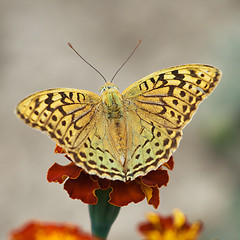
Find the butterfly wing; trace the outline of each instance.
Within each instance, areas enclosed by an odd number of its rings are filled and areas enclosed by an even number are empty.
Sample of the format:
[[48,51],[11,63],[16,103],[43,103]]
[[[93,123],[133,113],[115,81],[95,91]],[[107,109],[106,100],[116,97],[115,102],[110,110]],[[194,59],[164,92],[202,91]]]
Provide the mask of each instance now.
[[162,164],[168,160],[173,151],[177,149],[182,134],[182,130],[191,119],[197,108],[200,102],[210,94],[219,82],[222,73],[214,67],[206,65],[191,64],[173,67],[155,72],[136,82],[127,88],[122,94],[125,107],[128,130],[127,129],[128,137],[128,147],[127,178],[133,179],[150,171],[156,169]]
[[17,115],[25,121],[25,123],[36,129],[46,132],[58,144],[65,149],[74,147],[86,137],[96,121],[96,113],[99,106],[100,99],[99,96],[91,92],[74,89],[69,89],[62,88],[58,89],[51,89],[33,94],[20,102],[17,107]]
[[112,180],[117,180],[124,181],[126,180],[126,176],[121,162],[118,153],[114,147],[111,143],[109,136],[111,135],[111,130],[109,127],[107,120],[104,115],[101,115],[92,129],[89,133],[84,143],[80,145],[75,148],[68,150],[68,154],[75,160],[76,164],[82,167],[90,174],[96,175],[102,178],[106,178]]
[[123,180],[125,179],[125,174],[123,171],[123,167],[120,162],[116,161],[117,157],[112,147],[109,143],[106,137],[107,125],[105,117],[103,115],[101,100],[99,96],[91,92],[82,90],[74,89],[61,88],[59,89],[54,89],[38,92],[26,98],[19,103],[17,107],[17,115],[24,120],[27,125],[45,132],[60,146],[66,150],[68,154],[78,167],[79,166],[86,170],[90,174],[94,174],[104,178]]

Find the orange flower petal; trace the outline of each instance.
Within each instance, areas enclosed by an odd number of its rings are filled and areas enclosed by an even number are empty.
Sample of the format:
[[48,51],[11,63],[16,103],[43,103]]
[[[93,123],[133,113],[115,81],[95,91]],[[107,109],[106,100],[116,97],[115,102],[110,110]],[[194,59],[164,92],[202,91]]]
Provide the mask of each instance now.
[[160,223],[163,230],[166,231],[170,229],[173,229],[174,227],[174,221],[173,216],[164,216],[160,218]]
[[141,180],[145,185],[152,187],[158,186],[158,188],[159,188],[164,185],[166,186],[169,180],[169,178],[167,170],[162,170],[161,168],[159,169],[154,171],[154,170],[150,172],[145,176],[142,177]]
[[[81,200],[85,203],[90,204],[97,204],[97,198],[95,194],[95,190],[98,189],[106,190],[111,186],[111,193],[109,194],[110,198],[109,203],[120,207],[125,206],[132,202],[137,203],[141,201],[146,197],[149,204],[154,206],[156,208],[158,207],[160,202],[159,193],[159,188],[167,184],[169,179],[167,170],[163,170],[162,167],[154,171],[149,172],[148,174],[142,177],[139,177],[133,181],[127,182],[127,183],[119,181],[111,181],[107,179],[102,179],[95,175],[91,175],[87,174],[84,170],[79,167],[78,168],[66,154],[65,156],[72,162],[66,166],[62,166],[56,163],[49,169],[47,178],[49,182],[56,182],[63,183],[69,176],[69,179],[65,182],[64,189],[68,192],[70,197],[74,199],[76,198]],[[172,169],[174,164],[172,156],[168,162],[164,164],[168,169]],[[64,149],[57,145],[55,151],[57,153],[67,153]]]
[[137,203],[141,201],[145,198],[145,195],[141,189],[141,187],[134,181],[129,182],[127,183],[116,180],[117,181],[112,181],[111,184],[112,192],[108,195],[110,195],[110,199],[109,203],[114,204],[112,205],[118,206],[120,207],[125,206],[132,202]]
[[175,167],[174,166],[173,156],[171,156],[169,160],[167,161],[169,162],[167,162],[162,165],[166,167],[170,170],[171,170]]
[[142,183],[141,182],[141,186],[140,184],[142,190],[144,193],[146,197],[148,202],[149,202],[152,197],[153,191],[154,190],[150,187]]
[[152,204],[156,210],[157,209],[160,203],[160,200],[159,191],[158,187],[152,187],[152,196],[149,200],[148,202],[151,206]]
[[86,173],[83,171],[82,170],[78,178],[76,179],[69,179],[65,182],[64,187],[64,189],[68,192],[69,196],[73,199],[79,199],[85,203],[90,204],[96,204],[97,202],[97,198],[94,193],[96,189],[99,189],[100,187],[97,181],[93,181],[90,176],[90,175]]
[[99,177],[95,175],[91,175],[91,178],[95,181],[97,181],[99,185],[102,190],[107,190],[110,186],[110,180],[106,179],[99,178]]
[[73,163],[71,163],[65,166],[60,165],[56,163],[54,163],[50,168],[48,171],[47,178],[48,181],[51,182],[56,182],[60,183],[60,184],[64,182],[67,177],[74,178],[74,179],[77,178],[82,170],[82,169],[78,167]]
[[61,147],[57,145],[56,146],[54,152],[57,153],[62,154],[67,152]]
[[66,239],[77,240],[88,240],[92,239],[89,234],[82,232],[82,230],[78,227],[74,225],[70,224],[56,223],[48,223],[36,221],[31,221],[19,229],[12,231],[10,235],[10,240],[51,240],[55,239],[62,240]]
[[141,224],[140,224],[138,228],[141,233],[145,234],[153,230],[154,230],[154,226],[150,223],[149,222],[145,222]]

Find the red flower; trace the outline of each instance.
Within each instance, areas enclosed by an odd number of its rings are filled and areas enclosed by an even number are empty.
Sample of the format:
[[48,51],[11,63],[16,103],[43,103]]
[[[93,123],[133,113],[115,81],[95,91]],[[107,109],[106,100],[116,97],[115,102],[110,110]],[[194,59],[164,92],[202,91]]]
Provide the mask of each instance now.
[[[156,208],[158,207],[160,202],[159,195],[159,188],[167,185],[169,179],[167,170],[163,170],[163,165],[172,171],[174,163],[172,156],[168,162],[164,164],[156,170],[148,173],[147,175],[139,177],[132,181],[124,182],[118,180],[114,181],[109,180],[100,178],[94,175],[90,175],[81,168],[77,166],[65,155],[71,162],[65,166],[60,165],[56,163],[48,169],[48,174],[47,178],[49,182],[57,182],[61,184],[64,183],[64,188],[72,199],[78,199],[88,204],[95,204],[99,201],[95,193],[97,189],[105,190],[110,188],[111,190],[109,196],[109,202],[113,205],[121,207],[127,205],[132,202],[137,203],[141,201],[146,197],[148,204],[152,205]],[[57,146],[54,153],[65,153],[64,149],[58,146]]]
[[13,231],[10,234],[10,240],[65,240],[69,239],[74,240],[90,240],[92,239],[89,234],[83,232],[81,229],[74,225],[68,224],[50,223],[46,223],[38,221],[31,221],[21,228]]
[[199,236],[202,229],[202,223],[198,221],[191,224],[187,221],[184,215],[180,210],[176,209],[175,209],[172,216],[170,216],[164,217],[155,213],[151,213],[147,215],[148,221],[144,223],[142,223],[139,227],[139,231],[145,236],[144,240],[197,240]]

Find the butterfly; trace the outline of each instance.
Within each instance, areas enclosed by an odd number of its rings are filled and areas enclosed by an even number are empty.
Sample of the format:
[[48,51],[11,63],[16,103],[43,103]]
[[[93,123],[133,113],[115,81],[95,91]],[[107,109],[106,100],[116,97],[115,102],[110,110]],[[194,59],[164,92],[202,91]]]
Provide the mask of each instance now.
[[57,144],[66,150],[67,154],[77,166],[82,167],[87,173],[112,180],[128,181],[145,175],[149,172],[158,168],[165,163],[177,148],[182,137],[182,130],[191,119],[200,104],[213,90],[219,82],[221,75],[221,71],[209,65],[191,64],[187,65],[177,66],[155,72],[134,83],[121,93],[118,90],[117,86],[112,83],[108,82],[101,88],[101,97],[89,91],[66,88],[51,89],[35,93],[24,99],[17,105],[17,114],[27,125],[47,133]]

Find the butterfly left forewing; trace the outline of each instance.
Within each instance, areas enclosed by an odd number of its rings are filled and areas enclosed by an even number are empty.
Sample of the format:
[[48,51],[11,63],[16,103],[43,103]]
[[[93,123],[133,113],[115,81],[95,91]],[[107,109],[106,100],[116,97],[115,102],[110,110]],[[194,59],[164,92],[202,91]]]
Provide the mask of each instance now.
[[24,120],[27,125],[45,132],[59,145],[65,149],[66,151],[79,145],[89,133],[97,121],[98,116],[96,115],[99,105],[100,99],[98,95],[90,92],[81,90],[60,88],[61,89],[51,89],[33,94],[20,102],[17,107],[17,115]]

